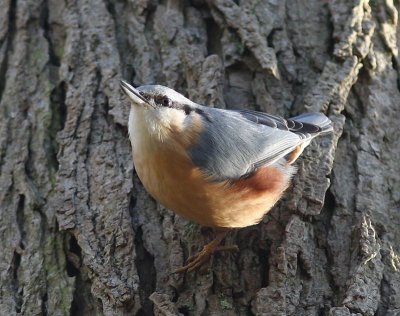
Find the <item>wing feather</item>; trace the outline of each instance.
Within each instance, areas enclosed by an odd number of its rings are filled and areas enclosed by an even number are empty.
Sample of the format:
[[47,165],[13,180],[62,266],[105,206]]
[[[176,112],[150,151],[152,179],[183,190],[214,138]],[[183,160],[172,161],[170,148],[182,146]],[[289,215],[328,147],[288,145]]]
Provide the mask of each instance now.
[[194,163],[209,177],[217,181],[232,180],[247,176],[260,166],[272,164],[293,150],[302,142],[302,138],[288,130],[283,119],[268,115],[261,115],[248,111],[244,112],[224,110],[212,108],[202,108],[203,115],[208,118],[203,120],[203,130],[197,142],[190,150],[191,157]]
[[324,115],[320,113],[308,113],[286,120],[278,116],[272,115],[266,113],[248,110],[225,110],[200,106],[201,108],[200,115],[204,115],[202,132],[196,144],[192,146],[190,152],[193,162],[209,177],[217,181],[233,180],[245,177],[261,166],[270,165],[284,157],[301,144],[307,144],[314,136],[332,131],[331,121]]

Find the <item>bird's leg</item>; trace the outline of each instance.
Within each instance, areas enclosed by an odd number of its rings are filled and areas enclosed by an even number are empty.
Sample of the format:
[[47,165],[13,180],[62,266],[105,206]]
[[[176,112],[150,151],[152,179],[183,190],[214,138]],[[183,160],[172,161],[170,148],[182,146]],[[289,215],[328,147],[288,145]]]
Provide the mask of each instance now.
[[235,246],[219,246],[221,242],[225,237],[230,230],[219,231],[216,238],[212,241],[203,247],[203,248],[200,252],[193,256],[188,259],[188,264],[180,268],[176,269],[173,273],[177,273],[188,272],[192,271],[198,268],[210,259],[211,255],[216,251],[237,251],[239,247]]
[[219,246],[216,248],[215,248],[214,252],[219,252],[226,251],[235,252],[239,251],[239,247],[236,245],[225,245],[223,246]]

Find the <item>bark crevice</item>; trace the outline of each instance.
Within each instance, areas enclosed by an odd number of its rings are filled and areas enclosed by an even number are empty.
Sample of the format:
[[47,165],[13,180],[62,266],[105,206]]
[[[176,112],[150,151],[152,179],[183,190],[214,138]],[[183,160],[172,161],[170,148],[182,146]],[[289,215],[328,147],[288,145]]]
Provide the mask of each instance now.
[[154,265],[154,258],[146,249],[143,240],[143,232],[141,227],[139,226],[135,232],[135,236],[136,256],[135,263],[137,267],[138,271],[139,283],[140,287],[139,294],[142,308],[139,310],[137,315],[142,315],[139,313],[143,313],[143,315],[151,315],[153,308],[153,304],[149,297],[155,290],[156,288],[157,272]]
[[[4,57],[0,65],[0,103],[2,100],[2,98],[5,87],[6,81],[6,77],[8,68],[9,58],[12,52],[13,44],[16,32],[16,18],[17,0],[10,0],[8,15],[8,20],[6,36],[5,43],[6,41],[5,53]],[[3,41],[0,46],[5,45]]]

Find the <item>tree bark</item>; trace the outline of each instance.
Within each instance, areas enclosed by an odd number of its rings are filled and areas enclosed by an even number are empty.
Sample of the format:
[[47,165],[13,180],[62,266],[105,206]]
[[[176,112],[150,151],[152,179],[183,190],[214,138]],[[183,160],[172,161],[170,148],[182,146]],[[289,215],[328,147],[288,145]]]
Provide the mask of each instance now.
[[[400,315],[400,73],[398,13],[400,2],[391,0],[347,0],[249,1],[215,0],[120,1],[2,0],[0,7],[0,315],[332,315]],[[258,225],[232,232],[225,244],[238,244],[240,251],[234,254],[217,253],[210,262],[196,272],[176,275],[170,272],[183,265],[188,256],[200,250],[213,233],[181,218],[157,203],[146,193],[134,172],[127,130],[129,104],[118,88],[121,78],[138,84],[157,83],[176,89],[198,103],[227,108],[247,107],[288,117],[306,111],[324,111],[334,122],[335,134],[315,139],[297,162],[298,171],[283,199]]]

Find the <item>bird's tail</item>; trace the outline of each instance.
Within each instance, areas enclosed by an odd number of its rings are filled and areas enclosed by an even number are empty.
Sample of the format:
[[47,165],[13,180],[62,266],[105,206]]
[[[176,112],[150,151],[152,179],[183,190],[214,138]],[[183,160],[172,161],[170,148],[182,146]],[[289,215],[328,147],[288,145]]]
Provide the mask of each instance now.
[[298,116],[291,118],[287,120],[287,124],[290,131],[297,134],[301,139],[301,143],[291,152],[287,158],[287,163],[292,164],[300,155],[303,152],[304,148],[308,146],[313,138],[321,134],[329,133],[329,132],[333,131],[332,121],[322,113],[305,113]]
[[293,117],[287,120],[288,126],[291,131],[296,133],[303,134],[309,134],[312,136],[316,136],[320,134],[328,133],[333,131],[332,121],[327,117],[323,114],[318,112],[313,112],[311,113],[305,113],[295,117]]

